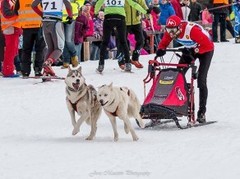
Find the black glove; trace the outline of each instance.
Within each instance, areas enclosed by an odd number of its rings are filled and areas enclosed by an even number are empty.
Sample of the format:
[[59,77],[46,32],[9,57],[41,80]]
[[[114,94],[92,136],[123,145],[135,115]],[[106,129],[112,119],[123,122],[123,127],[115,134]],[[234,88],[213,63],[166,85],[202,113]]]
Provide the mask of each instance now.
[[67,24],[71,24],[73,22],[73,18],[68,16],[66,19],[67,21],[66,22]]
[[156,53],[156,56],[161,57],[165,55],[166,54],[166,50],[160,49],[158,49]]

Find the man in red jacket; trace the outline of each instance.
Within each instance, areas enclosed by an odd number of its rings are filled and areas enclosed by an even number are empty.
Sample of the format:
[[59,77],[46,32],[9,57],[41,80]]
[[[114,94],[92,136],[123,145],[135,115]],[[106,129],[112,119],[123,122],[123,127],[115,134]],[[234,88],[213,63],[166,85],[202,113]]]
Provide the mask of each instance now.
[[166,30],[163,37],[158,46],[158,51],[157,49],[156,55],[160,57],[161,56],[165,55],[167,47],[173,39],[174,39],[185,47],[185,49],[179,62],[180,63],[191,63],[192,59],[191,56],[195,59],[199,59],[198,77],[197,79],[199,91],[199,108],[197,116],[197,120],[200,124],[206,122],[206,118],[205,116],[207,100],[208,95],[207,80],[207,76],[208,72],[214,52],[214,45],[207,31],[206,31],[199,25],[192,22],[187,21],[183,21],[177,16],[173,15],[168,18],[166,25]]

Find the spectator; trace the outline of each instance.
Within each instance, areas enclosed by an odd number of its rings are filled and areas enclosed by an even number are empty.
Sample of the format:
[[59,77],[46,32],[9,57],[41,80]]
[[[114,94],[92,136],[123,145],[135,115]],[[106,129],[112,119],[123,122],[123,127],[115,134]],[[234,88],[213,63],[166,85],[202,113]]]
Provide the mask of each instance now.
[[[47,44],[48,49],[43,66],[43,75],[46,76],[55,76],[55,73],[51,67],[53,63],[54,62],[58,59],[59,59],[62,54],[64,46],[64,42],[65,40],[63,27],[62,18],[62,10],[64,4],[68,13],[68,23],[71,24],[72,22],[72,10],[71,5],[68,0],[58,1],[54,1],[56,6],[55,7],[57,8],[49,8],[48,9],[47,4],[49,4],[49,1],[52,2],[52,0],[34,0],[32,4],[32,7],[35,12],[43,18],[42,23],[43,21],[43,30],[46,44]],[[38,6],[40,3],[42,7],[43,7],[41,12]]]
[[2,76],[2,63],[4,59],[4,53],[5,41],[4,36],[2,32],[1,25],[1,15],[0,18],[0,76]]
[[212,24],[213,20],[212,15],[208,10],[208,9],[207,5],[203,5],[202,18],[202,23],[205,27],[206,26],[210,24]]
[[32,0],[20,0],[20,8],[19,12],[23,31],[23,44],[21,60],[21,68],[23,77],[27,77],[31,74],[32,55],[33,49],[36,53],[35,54],[34,64],[33,62],[33,68],[35,72],[35,76],[41,76],[42,67],[44,59],[44,48],[46,47],[42,31],[42,26],[41,17],[32,10],[31,6]]
[[2,0],[0,5],[1,27],[4,35],[5,41],[5,49],[4,56],[2,73],[4,77],[19,77],[19,74],[15,74],[14,71],[15,70],[14,63],[14,59],[18,52],[19,37],[22,33],[21,26],[20,22],[18,21],[19,17],[18,15],[19,5],[19,0],[14,1]]
[[[226,20],[228,12],[228,7],[221,7],[228,4],[228,0],[210,0],[210,4],[216,9],[214,9],[209,12],[212,12],[214,17],[214,19],[212,25],[213,41],[215,42],[219,42],[218,39],[218,24],[220,21],[220,41],[223,42],[228,42],[228,40],[226,38]],[[219,7],[221,8],[218,8]]]
[[190,5],[190,0],[183,0],[181,4],[181,8],[183,16],[183,20],[188,20],[189,18],[190,10],[191,12]]
[[201,19],[201,14],[202,8],[201,4],[196,1],[198,0],[191,0],[190,7],[191,10],[189,15],[189,19],[187,20],[192,21],[194,22],[195,21],[200,21]]
[[79,14],[77,18],[76,17],[75,28],[75,34],[74,38],[75,48],[77,53],[79,64],[81,60],[81,54],[82,46],[84,39],[84,38],[86,35],[87,30],[89,29],[88,22],[88,21],[85,15],[84,16],[82,12],[82,8],[84,8],[85,7],[81,7],[79,11]]
[[[126,38],[126,25],[125,18],[126,14],[124,9],[125,1],[117,1],[121,4],[116,4],[116,1],[106,1],[105,5],[103,0],[98,0],[95,6],[95,14],[97,14],[103,4],[105,7],[105,11],[104,9],[105,15],[103,25],[103,40],[100,51],[100,56],[99,65],[97,69],[97,72],[101,73],[104,69],[104,60],[107,48],[113,28],[116,28],[119,41],[124,53],[125,59],[125,71],[130,72],[131,70],[131,66],[129,54],[129,51]],[[127,0],[130,5],[137,9],[142,13],[146,14],[146,11],[137,3],[132,0]]]
[[[102,39],[103,35],[103,26],[104,16],[104,12],[99,10],[98,15],[93,21],[94,21],[94,32],[93,36],[97,39]],[[91,52],[90,59],[92,60],[96,60],[100,58],[100,51],[101,41],[94,41],[93,43],[92,41]]]
[[79,6],[77,2],[80,0],[71,0],[71,6],[73,15],[72,19],[69,19],[68,15],[66,10],[63,11],[63,16],[62,21],[63,19],[64,33],[65,38],[64,49],[62,55],[63,60],[63,64],[62,68],[68,68],[68,67],[71,61],[72,66],[74,67],[78,66],[79,62],[77,54],[75,47],[74,40],[75,22],[76,19],[78,15],[78,12]]
[[180,3],[180,0],[170,0],[170,2],[172,5],[174,9],[176,15],[181,19],[183,19],[183,16]]
[[[136,40],[135,48],[132,53],[132,57],[131,62],[137,68],[143,68],[143,66],[139,61],[140,51],[143,46],[144,42],[144,39],[142,25],[141,21],[142,15],[138,10],[133,7],[126,1],[124,8],[126,13],[126,20],[127,30],[126,37],[128,33],[133,34],[134,34],[135,42]],[[135,0],[143,9],[148,10],[148,6],[146,4],[145,0]],[[125,61],[118,61],[119,63],[120,68],[122,68],[123,69],[125,65]]]
[[172,5],[169,0],[160,0],[160,11],[161,11],[159,19],[159,24],[162,24],[160,25],[165,26],[166,24],[167,19],[171,16],[174,15],[175,15],[175,11]]

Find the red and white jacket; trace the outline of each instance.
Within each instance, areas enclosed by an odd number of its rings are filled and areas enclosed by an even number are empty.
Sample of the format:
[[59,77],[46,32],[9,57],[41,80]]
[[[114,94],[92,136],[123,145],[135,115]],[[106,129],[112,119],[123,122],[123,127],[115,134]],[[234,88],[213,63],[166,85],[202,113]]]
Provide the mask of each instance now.
[[[176,40],[178,42],[187,48],[192,48],[196,49],[195,52],[197,52],[200,54],[215,50],[214,49],[214,43],[213,43],[209,34],[206,30],[203,29],[203,27],[195,23],[186,21],[183,21],[181,24],[180,30],[181,30],[180,34]],[[166,49],[172,40],[173,40],[167,32],[165,32],[163,37],[158,46],[158,49]]]

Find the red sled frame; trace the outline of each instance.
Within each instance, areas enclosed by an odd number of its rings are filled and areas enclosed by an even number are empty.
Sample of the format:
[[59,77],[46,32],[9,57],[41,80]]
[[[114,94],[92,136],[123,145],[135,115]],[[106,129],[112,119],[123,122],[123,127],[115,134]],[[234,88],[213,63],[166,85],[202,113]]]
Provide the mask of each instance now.
[[[176,114],[170,115],[172,116],[172,120],[165,121],[163,122],[159,119],[154,118],[154,119],[150,118],[151,122],[150,124],[145,127],[152,127],[161,124],[173,121],[175,122],[177,127],[181,129],[186,129],[193,126],[196,123],[194,105],[195,100],[194,99],[195,94],[194,89],[194,82],[197,78],[197,67],[195,64],[195,60],[192,56],[192,60],[190,64],[181,64],[169,63],[165,63],[163,57],[160,57],[160,62],[156,59],[159,57],[155,57],[154,60],[149,60],[148,73],[145,79],[143,80],[144,84],[144,96],[146,99],[146,84],[150,82],[152,79],[153,83],[154,83],[157,76],[161,71],[163,69],[167,69],[171,67],[191,69],[191,75],[190,80],[187,84],[188,88],[188,113],[186,116],[188,120],[188,122],[186,126],[182,126],[179,122],[181,120],[177,118],[180,117]],[[166,51],[174,52],[176,56],[180,57],[182,56],[175,52],[182,52],[182,48],[178,48],[180,49],[167,49]],[[139,111],[143,119],[150,119],[148,118],[149,116],[147,115],[145,116],[144,112]],[[157,74],[156,71],[160,71]],[[184,76],[185,80],[186,80],[185,74]]]

